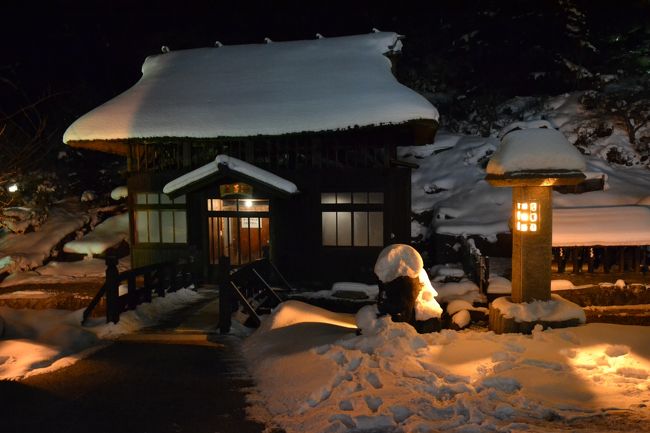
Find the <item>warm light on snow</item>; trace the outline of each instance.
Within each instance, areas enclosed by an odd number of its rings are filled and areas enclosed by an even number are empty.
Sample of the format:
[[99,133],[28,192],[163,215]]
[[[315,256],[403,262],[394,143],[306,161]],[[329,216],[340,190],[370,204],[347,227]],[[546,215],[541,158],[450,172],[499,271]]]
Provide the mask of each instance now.
[[650,414],[645,406],[650,399],[647,380],[650,375],[650,327],[592,324],[574,328],[543,331],[536,329],[532,335],[508,334],[499,335],[489,332],[443,330],[439,333],[419,334],[407,323],[393,323],[388,317],[376,318],[376,308],[367,305],[356,315],[363,334],[341,333],[340,328],[312,323],[311,327],[291,326],[271,331],[261,328],[245,342],[245,354],[257,385],[249,399],[253,405],[248,413],[267,423],[267,428],[278,427],[288,432],[407,431],[469,431],[473,432],[556,431],[574,430],[570,421],[588,419],[590,433],[611,431],[607,415],[624,411],[627,419],[641,427],[650,421]]
[[105,324],[105,318],[93,318],[87,326],[80,326],[83,309],[75,311],[57,310],[35,310],[25,309],[19,310],[0,306],[0,315],[5,321],[5,336],[0,341],[0,379],[17,379],[37,374],[47,373],[70,365],[102,347],[111,339],[155,324],[169,313],[201,299],[201,294],[188,289],[181,289],[176,292],[167,294],[164,298],[154,298],[152,302],[140,305],[137,309],[123,313],[118,324]]

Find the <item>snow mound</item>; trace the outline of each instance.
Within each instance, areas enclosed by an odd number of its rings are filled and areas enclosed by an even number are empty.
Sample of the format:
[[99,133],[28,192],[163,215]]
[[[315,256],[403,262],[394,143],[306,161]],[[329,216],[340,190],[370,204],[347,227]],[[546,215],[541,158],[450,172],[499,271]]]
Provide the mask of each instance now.
[[286,327],[302,323],[320,323],[333,325],[348,328],[356,328],[356,325],[349,315],[332,312],[319,307],[314,306],[295,300],[289,300],[282,303],[267,317],[262,320],[262,323],[256,334],[264,333],[272,330]]
[[124,186],[119,186],[113,189],[110,194],[111,198],[112,199],[116,201],[122,199],[124,199],[128,197],[128,190],[127,186],[123,185]]
[[383,249],[378,257],[374,268],[374,272],[382,283],[387,283],[394,280],[399,277],[405,276],[411,278],[418,278],[423,267],[423,262],[421,256],[413,247],[403,244],[393,244]]
[[527,303],[513,303],[506,297],[501,297],[496,299],[492,302],[492,306],[500,311],[505,318],[514,318],[516,322],[553,321],[564,321],[574,319],[578,319],[580,323],[586,323],[586,317],[582,308],[575,304],[566,300],[558,295],[552,294],[550,301],[534,301]]

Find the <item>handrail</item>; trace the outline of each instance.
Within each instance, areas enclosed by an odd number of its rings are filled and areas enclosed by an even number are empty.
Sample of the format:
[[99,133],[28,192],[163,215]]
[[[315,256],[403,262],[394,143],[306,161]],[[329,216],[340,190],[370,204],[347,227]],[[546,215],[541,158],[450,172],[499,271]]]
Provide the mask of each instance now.
[[93,298],[83,313],[83,317],[81,323],[83,326],[90,315],[106,292],[106,284],[103,284]]
[[[152,302],[152,291],[156,291],[157,296],[164,297],[166,292],[173,292],[181,288],[191,286],[194,282],[194,276],[192,272],[193,260],[191,256],[185,263],[169,261],[148,265],[119,272],[117,266],[117,258],[113,256],[106,256],[106,263],[105,282],[95,295],[83,313],[82,324],[83,326],[104,296],[106,300],[106,322],[118,323],[122,312],[134,309],[143,302]],[[120,283],[127,281],[127,295],[120,295],[119,291]],[[138,286],[138,277],[143,277],[143,286]]]

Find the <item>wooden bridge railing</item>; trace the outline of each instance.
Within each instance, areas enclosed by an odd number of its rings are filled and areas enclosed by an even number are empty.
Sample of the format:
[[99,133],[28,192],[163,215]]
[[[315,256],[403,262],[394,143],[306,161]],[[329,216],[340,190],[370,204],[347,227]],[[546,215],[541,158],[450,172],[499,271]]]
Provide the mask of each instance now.
[[[99,290],[86,309],[83,314],[82,325],[86,322],[103,297],[106,301],[106,322],[118,323],[120,319],[120,314],[126,311],[135,309],[139,305],[145,302],[151,302],[154,291],[158,297],[164,297],[166,293],[174,292],[182,288],[191,287],[195,282],[193,271],[193,261],[192,257],[183,262],[166,262],[149,265],[121,272],[117,268],[117,258],[113,256],[106,256],[106,270],[105,283]],[[124,286],[126,282],[126,293],[120,293],[120,288]]]

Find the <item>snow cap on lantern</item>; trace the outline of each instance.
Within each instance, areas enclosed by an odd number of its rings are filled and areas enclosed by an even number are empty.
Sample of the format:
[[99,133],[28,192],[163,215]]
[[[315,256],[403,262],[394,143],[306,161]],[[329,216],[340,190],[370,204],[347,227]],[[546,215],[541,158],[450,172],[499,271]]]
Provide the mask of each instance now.
[[[580,153],[566,138],[561,132],[544,126],[543,128],[519,129],[508,131],[502,138],[500,147],[491,158],[486,169],[488,180],[509,179],[520,179],[522,184],[531,185],[549,186],[564,183],[563,179],[572,183],[577,183],[572,178],[576,177],[578,182],[585,178],[582,172],[586,169],[586,162]],[[510,182],[510,186],[516,183]]]

